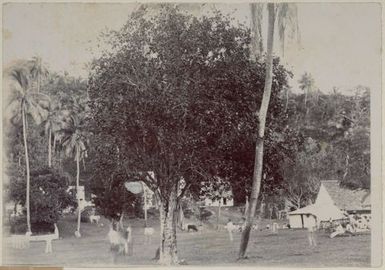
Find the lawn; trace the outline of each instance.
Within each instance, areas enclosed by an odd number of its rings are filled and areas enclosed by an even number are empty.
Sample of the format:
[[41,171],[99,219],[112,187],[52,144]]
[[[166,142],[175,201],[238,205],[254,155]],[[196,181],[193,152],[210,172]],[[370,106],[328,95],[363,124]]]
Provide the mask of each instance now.
[[[286,266],[318,267],[327,266],[370,266],[370,233],[351,237],[340,237],[332,239],[322,232],[317,232],[318,247],[313,250],[308,247],[306,231],[302,230],[280,230],[278,234],[273,234],[267,230],[253,232],[248,251],[249,259],[242,261],[236,261],[240,240],[240,233],[234,233],[234,242],[230,242],[226,230],[218,231],[207,226],[200,232],[194,233],[178,232],[178,254],[180,259],[184,259],[189,265],[233,265]],[[79,266],[113,266],[112,255],[109,251],[109,244],[107,238],[108,229],[107,221],[103,219],[104,227],[82,222],[82,239],[76,239],[73,235],[76,225],[74,217],[68,217],[59,223],[59,229],[62,239],[53,242],[53,254],[44,254],[45,243],[41,242],[32,242],[29,249],[19,250],[6,246],[3,250],[3,263],[7,265],[19,264],[40,265],[52,265],[72,267]],[[119,266],[130,265],[155,265],[157,261],[153,260],[159,241],[159,235],[154,236],[150,244],[144,244],[143,227],[143,220],[133,219],[129,220],[133,227],[134,255],[130,257],[120,256],[115,263]],[[155,217],[148,221],[156,230],[156,235],[159,231]]]

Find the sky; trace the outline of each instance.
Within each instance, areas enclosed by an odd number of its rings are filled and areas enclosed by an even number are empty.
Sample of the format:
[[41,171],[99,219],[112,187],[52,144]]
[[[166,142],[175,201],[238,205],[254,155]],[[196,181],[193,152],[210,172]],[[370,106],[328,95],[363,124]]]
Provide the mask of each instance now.
[[[292,44],[286,48],[284,62],[295,75],[290,83],[295,92],[298,88],[298,80],[304,72],[311,73],[315,80],[317,87],[324,92],[329,92],[335,87],[339,88],[342,93],[358,85],[368,86],[374,91],[381,91],[381,5],[374,3],[298,3],[298,17],[301,39],[300,44]],[[107,28],[117,30],[124,24],[131,11],[135,8],[135,4],[69,3],[8,3],[3,6],[3,67],[17,59],[28,59],[35,55],[40,55],[51,70],[58,72],[67,71],[72,75],[87,77],[87,72],[86,64],[94,57],[100,54],[98,35]],[[216,4],[216,7],[225,13],[232,12],[235,19],[250,26],[248,3],[242,4]],[[199,9],[190,6],[189,9],[197,14]],[[280,53],[276,42],[276,54]],[[211,9],[212,4],[205,8]]]

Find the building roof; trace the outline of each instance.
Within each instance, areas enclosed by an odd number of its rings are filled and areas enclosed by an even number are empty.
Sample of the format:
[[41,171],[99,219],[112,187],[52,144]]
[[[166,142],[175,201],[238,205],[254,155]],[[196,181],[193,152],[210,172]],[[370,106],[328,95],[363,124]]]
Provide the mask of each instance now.
[[312,214],[316,214],[316,208],[314,204],[310,204],[312,205],[308,205],[302,208],[297,209],[293,211],[289,212],[289,215],[295,215]]
[[321,181],[321,183],[325,188],[328,193],[338,208],[342,210],[352,211],[359,210],[369,210],[371,205],[370,204],[370,192],[366,190],[361,189],[357,190],[352,190],[341,187],[338,180],[328,180],[326,181]]
[[288,213],[290,215],[304,215],[311,214],[317,217],[318,222],[319,221],[336,220],[344,219],[345,218],[343,214],[336,206],[331,204],[327,205],[323,205],[315,203],[296,210]]

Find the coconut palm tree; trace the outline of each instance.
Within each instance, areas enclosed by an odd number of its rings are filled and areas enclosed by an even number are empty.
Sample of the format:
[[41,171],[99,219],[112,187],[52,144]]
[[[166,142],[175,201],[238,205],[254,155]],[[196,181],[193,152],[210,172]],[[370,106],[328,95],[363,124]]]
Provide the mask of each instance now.
[[[245,256],[256,209],[258,196],[259,196],[262,178],[264,143],[264,139],[267,113],[271,94],[273,71],[272,73],[273,61],[273,51],[276,17],[278,17],[279,40],[283,42],[286,35],[286,23],[290,22],[292,33],[296,33],[298,29],[297,24],[297,20],[289,17],[297,15],[296,5],[285,3],[276,4],[272,3],[267,4],[268,15],[266,56],[265,61],[266,66],[265,71],[265,82],[263,95],[261,104],[258,114],[257,112],[258,122],[257,138],[256,140],[254,168],[252,182],[252,188],[246,218],[246,223],[242,234],[239,253],[239,259],[245,258]],[[255,50],[260,47],[261,32],[258,30],[262,26],[256,27],[252,25],[256,23],[261,25],[262,21],[262,14],[263,8],[256,3],[250,3],[251,9],[252,31],[258,31],[253,34],[252,43],[257,43],[250,47]],[[258,52],[251,52],[252,60],[255,61],[258,54]]]
[[[56,140],[55,136],[57,131],[61,130],[63,127],[63,123],[60,121],[62,120],[60,115],[61,111],[60,105],[58,104],[53,104],[53,102],[51,102],[49,107],[48,110],[48,115],[44,122],[43,123],[45,131],[45,133],[48,137],[48,166],[52,168],[52,153],[55,149]],[[53,150],[52,147],[52,138],[53,140]]]
[[81,116],[81,114],[77,114],[73,112],[63,111],[61,112],[65,115],[66,113],[68,116],[64,124],[64,128],[57,131],[57,136],[60,141],[65,153],[67,157],[74,157],[76,164],[77,169],[76,174],[76,186],[78,202],[77,230],[75,232],[75,237],[81,237],[80,231],[81,211],[81,207],[79,194],[80,188],[80,161],[87,157],[88,134],[84,127],[84,122]]
[[302,75],[302,76],[300,80],[298,81],[299,85],[299,88],[303,90],[305,94],[304,103],[305,109],[306,107],[308,94],[312,92],[313,91],[315,86],[315,82],[311,74],[306,72]]
[[13,67],[9,70],[7,75],[16,83],[12,85],[12,94],[11,101],[8,108],[20,108],[17,110],[13,110],[14,114],[12,115],[11,122],[13,123],[22,121],[23,133],[23,139],[26,167],[26,200],[25,205],[27,213],[27,233],[31,234],[30,211],[30,171],[28,150],[27,137],[28,121],[27,117],[29,114],[38,125],[47,117],[47,109],[49,105],[49,98],[45,95],[33,91],[31,75],[27,67],[26,62]]
[[43,77],[47,78],[49,73],[46,67],[42,64],[42,58],[38,56],[34,56],[30,62],[30,72],[32,76],[33,79],[36,80],[37,84],[37,91],[39,94],[41,87],[41,82]]

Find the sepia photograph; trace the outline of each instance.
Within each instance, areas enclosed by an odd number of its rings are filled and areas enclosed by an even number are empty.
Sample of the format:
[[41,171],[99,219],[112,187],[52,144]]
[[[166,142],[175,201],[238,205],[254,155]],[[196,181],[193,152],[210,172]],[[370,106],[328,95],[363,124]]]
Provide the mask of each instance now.
[[340,267],[369,267],[382,265],[381,101],[382,77],[382,2],[376,2],[153,2],[100,3],[96,2],[30,2],[2,3],[2,266],[106,267],[159,266]]

